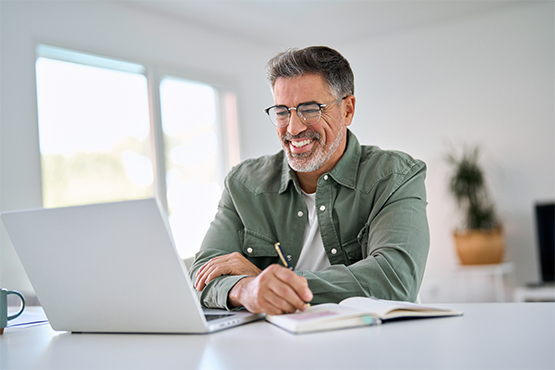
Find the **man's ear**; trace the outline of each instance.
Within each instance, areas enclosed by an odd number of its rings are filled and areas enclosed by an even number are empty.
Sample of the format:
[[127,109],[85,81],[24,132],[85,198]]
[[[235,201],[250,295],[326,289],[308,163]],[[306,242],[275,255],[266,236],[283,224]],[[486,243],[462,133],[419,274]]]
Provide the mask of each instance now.
[[344,111],[345,126],[349,126],[352,122],[354,116],[356,99],[354,95],[350,95],[343,100],[345,100]]

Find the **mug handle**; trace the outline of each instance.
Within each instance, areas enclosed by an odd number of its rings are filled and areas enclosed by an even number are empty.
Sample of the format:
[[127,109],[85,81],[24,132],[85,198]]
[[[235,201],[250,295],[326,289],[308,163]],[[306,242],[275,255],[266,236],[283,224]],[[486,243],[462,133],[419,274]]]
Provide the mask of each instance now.
[[18,317],[23,313],[25,306],[25,299],[21,293],[16,291],[9,291],[5,294],[7,295],[12,294],[18,295],[20,297],[21,301],[21,308],[19,312],[18,313],[11,316],[8,316],[7,320],[9,321]]

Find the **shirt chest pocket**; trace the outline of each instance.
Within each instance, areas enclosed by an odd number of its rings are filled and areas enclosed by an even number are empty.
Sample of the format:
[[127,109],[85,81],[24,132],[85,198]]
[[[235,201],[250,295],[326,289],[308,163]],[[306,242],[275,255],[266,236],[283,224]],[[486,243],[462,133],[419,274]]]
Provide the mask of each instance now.
[[359,232],[356,238],[350,240],[346,242],[342,246],[344,250],[350,264],[357,262],[361,260],[366,257],[366,253],[362,251],[366,251],[366,245],[368,241],[369,224],[366,224]]
[[277,262],[278,255],[273,244],[277,243],[271,238],[247,229],[242,230],[242,236],[243,242],[241,246],[242,253],[254,264],[259,268],[263,269],[273,263]]
[[355,239],[348,241],[342,246],[348,259],[349,263],[349,265],[359,261],[362,259],[362,249],[360,244],[359,243],[358,239]]

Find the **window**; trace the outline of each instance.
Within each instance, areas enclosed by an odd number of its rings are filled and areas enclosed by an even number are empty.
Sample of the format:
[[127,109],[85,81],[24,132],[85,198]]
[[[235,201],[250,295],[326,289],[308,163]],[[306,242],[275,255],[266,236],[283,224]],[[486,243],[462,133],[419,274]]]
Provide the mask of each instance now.
[[173,235],[181,254],[193,254],[195,246],[199,246],[217,209],[217,204],[221,195],[220,178],[220,147],[217,123],[217,95],[215,90],[208,85],[171,77],[165,77],[160,84],[160,93],[162,124],[165,146],[167,201]]
[[[182,257],[190,256],[196,252],[216,211],[225,172],[239,161],[235,95],[231,92],[202,83],[173,76],[164,76],[159,83],[147,80],[145,66],[41,45],[37,49],[38,57],[36,63],[38,113],[44,207],[54,207],[144,198],[158,196],[167,209],[178,251]],[[156,117],[149,111],[149,97],[159,97],[160,117]],[[154,140],[155,135],[160,135],[164,140]],[[148,88],[159,88],[154,93]],[[156,159],[163,155],[163,161]]]
[[[153,197],[153,168],[150,160],[148,95],[146,79],[143,74],[49,58],[41,56],[36,61],[38,114],[43,188],[43,203],[45,207],[54,207],[140,198]],[[47,49],[54,56],[54,49]]]

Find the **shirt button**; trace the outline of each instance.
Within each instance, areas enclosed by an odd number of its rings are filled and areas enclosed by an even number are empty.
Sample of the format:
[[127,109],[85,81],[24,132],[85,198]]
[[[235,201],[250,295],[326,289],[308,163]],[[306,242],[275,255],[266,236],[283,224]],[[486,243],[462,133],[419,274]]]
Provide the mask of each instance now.
[[247,247],[247,251],[249,254],[253,252],[253,250],[250,246],[248,249]]
[[333,255],[337,254],[337,251],[334,247],[331,251],[331,252]]
[[325,211],[326,208],[323,204],[321,207],[320,205],[320,210],[323,211]]
[[329,176],[328,178],[328,175],[325,175],[324,178],[324,180],[328,180]]
[[302,217],[303,216],[303,212],[301,211],[300,211],[297,213],[298,217]]

